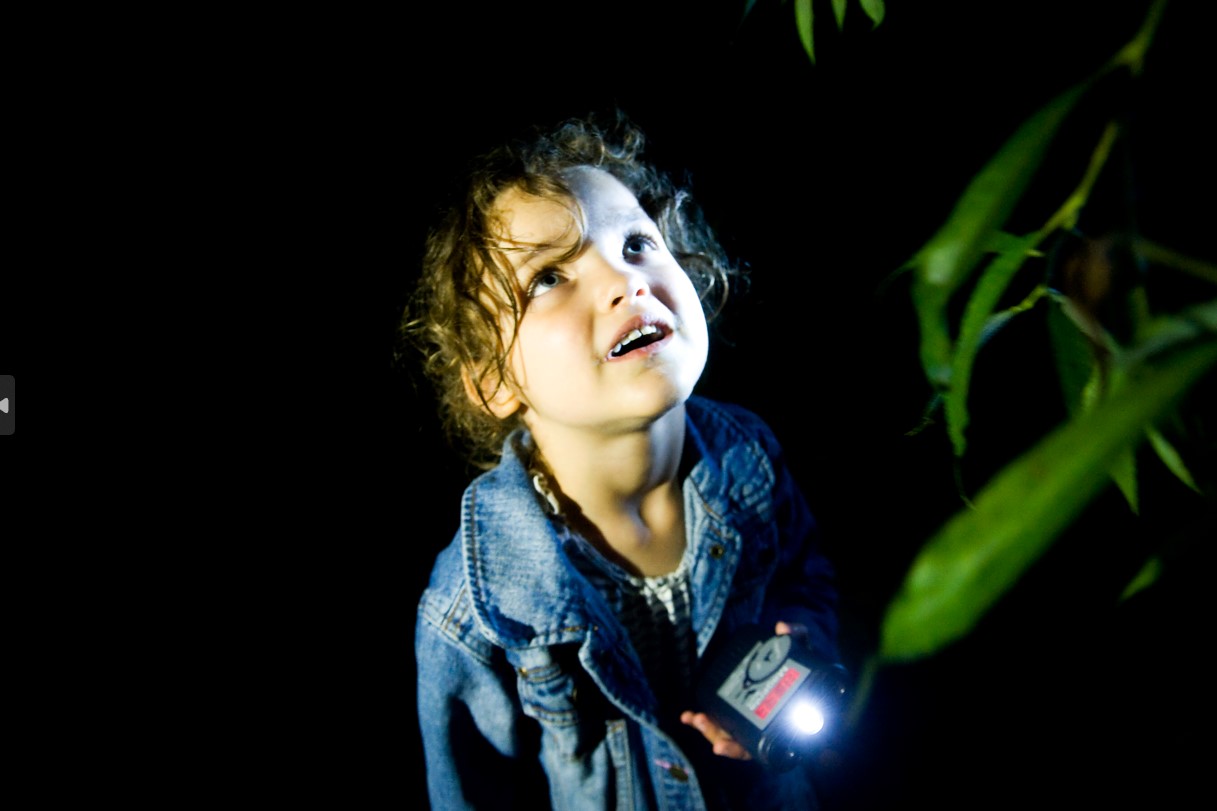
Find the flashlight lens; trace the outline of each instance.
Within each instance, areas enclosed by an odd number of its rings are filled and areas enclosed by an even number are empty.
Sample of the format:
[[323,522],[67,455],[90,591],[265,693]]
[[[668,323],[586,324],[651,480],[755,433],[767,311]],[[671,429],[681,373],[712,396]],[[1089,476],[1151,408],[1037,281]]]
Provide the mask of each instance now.
[[799,701],[790,707],[789,714],[792,724],[801,734],[812,735],[819,733],[824,725],[824,716],[820,709],[814,704],[808,701]]

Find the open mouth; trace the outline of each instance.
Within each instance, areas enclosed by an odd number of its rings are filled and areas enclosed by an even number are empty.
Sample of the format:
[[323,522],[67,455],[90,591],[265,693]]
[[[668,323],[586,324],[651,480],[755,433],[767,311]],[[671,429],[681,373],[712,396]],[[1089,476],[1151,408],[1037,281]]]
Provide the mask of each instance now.
[[667,334],[661,327],[652,324],[631,330],[609,353],[609,357],[616,358],[621,357],[631,352],[645,347],[663,339]]

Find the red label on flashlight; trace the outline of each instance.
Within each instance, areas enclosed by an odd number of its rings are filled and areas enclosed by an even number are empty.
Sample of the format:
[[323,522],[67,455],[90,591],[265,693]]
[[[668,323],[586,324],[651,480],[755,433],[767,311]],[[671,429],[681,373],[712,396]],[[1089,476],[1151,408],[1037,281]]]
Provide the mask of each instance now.
[[762,719],[766,718],[789,689],[799,681],[800,673],[795,669],[787,666],[776,684],[766,695],[755,711],[756,715]]

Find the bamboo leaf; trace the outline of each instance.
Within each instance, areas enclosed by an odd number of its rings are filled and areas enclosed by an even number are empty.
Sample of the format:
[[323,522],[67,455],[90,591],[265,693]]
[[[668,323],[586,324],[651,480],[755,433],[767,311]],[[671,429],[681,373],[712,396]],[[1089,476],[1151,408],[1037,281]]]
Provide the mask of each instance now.
[[795,0],[795,9],[796,27],[799,38],[813,65],[815,64],[814,46],[812,34],[813,30],[813,19],[812,0]]
[[955,515],[924,547],[912,565],[901,588],[888,607],[882,624],[880,654],[886,661],[908,661],[928,656],[967,634],[979,620],[1072,521],[1102,487],[1117,456],[1144,436],[1146,427],[1162,416],[1188,388],[1217,362],[1217,338],[1210,336],[1182,347],[1137,370],[1125,386],[1091,412],[1069,421],[997,474],[975,499],[975,507]]
[[1148,434],[1151,445],[1159,458],[1170,471],[1187,487],[1198,493],[1202,492],[1195,482],[1190,472],[1179,453],[1171,443],[1157,430],[1151,428]]
[[860,4],[863,10],[872,22],[872,27],[877,27],[883,20],[885,13],[885,7],[884,0],[860,0]]
[[949,331],[939,327],[947,323],[946,309],[951,294],[968,278],[979,261],[988,242],[1005,221],[1034,173],[1050,141],[1086,86],[1083,82],[1063,93],[1026,121],[969,184],[944,224],[914,258],[913,298],[921,328],[921,356],[926,377],[938,386],[949,384],[951,359]]
[[1192,339],[1200,335],[1210,335],[1217,334],[1217,299],[1190,306],[1174,315],[1159,317],[1144,326],[1139,337],[1138,344],[1128,354],[1127,362],[1134,362],[1139,358],[1150,356],[1172,346]]
[[847,0],[832,0],[834,15],[838,31],[844,30],[843,29],[846,10]]
[[[1077,324],[1065,311],[1069,300],[1058,294],[1053,297],[1053,306],[1049,312],[1049,332],[1059,379],[1068,413],[1075,416],[1092,410],[1105,394],[1103,390],[1103,373],[1090,342]],[[1111,469],[1111,475],[1134,513],[1139,513],[1139,502],[1135,453],[1130,449],[1118,456]]]
[[1179,253],[1168,247],[1153,242],[1142,237],[1137,237],[1134,242],[1135,251],[1146,261],[1181,271],[1211,284],[1217,284],[1217,264],[1194,257]]
[[1112,65],[1126,65],[1134,75],[1140,74],[1143,69],[1145,56],[1154,37],[1155,32],[1167,3],[1166,0],[1156,0],[1151,6],[1148,14],[1136,36],[1127,44],[1120,51],[1112,60]]
[[926,377],[938,391],[946,391],[950,382],[952,342],[949,325],[947,309],[950,291],[940,286],[914,284],[912,288],[913,305],[917,314],[920,334],[920,359]]
[[1130,446],[1118,454],[1110,469],[1112,479],[1128,504],[1131,511],[1137,515],[1140,511],[1135,448]]
[[920,251],[919,276],[924,283],[953,288],[962,282],[978,258],[991,233],[999,228],[1015,205],[1038,166],[1049,143],[1087,85],[1083,82],[1064,92],[1022,124],[968,185],[943,226]]
[[1025,308],[1015,308],[995,318],[991,318],[994,309],[1015,275],[1041,238],[1038,232],[1005,243],[1002,251],[985,270],[965,308],[951,364],[949,389],[945,393],[945,414],[948,432],[957,457],[963,457],[966,447],[965,431],[970,420],[967,405],[972,368],[979,349],[988,336],[1011,316]]
[[1084,410],[1084,394],[1099,375],[1099,368],[1090,342],[1064,310],[1066,298],[1054,293],[1048,315],[1048,330],[1058,377],[1067,411],[1072,416]]
[[1121,595],[1121,600],[1125,600],[1148,587],[1158,580],[1161,574],[1163,566],[1161,559],[1155,556],[1148,559],[1142,568],[1126,587]]
[[1089,83],[1074,85],[1027,119],[968,185],[947,220],[920,252],[919,280],[926,284],[955,287],[963,281],[992,233],[1000,228],[1014,207],[1060,126]]

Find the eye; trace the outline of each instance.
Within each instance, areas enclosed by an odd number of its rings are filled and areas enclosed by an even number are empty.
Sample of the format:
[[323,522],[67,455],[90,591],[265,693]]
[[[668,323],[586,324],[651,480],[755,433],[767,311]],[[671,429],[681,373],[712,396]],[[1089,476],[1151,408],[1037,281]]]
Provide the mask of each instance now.
[[564,280],[562,276],[556,269],[550,268],[546,268],[541,270],[531,279],[527,288],[527,293],[529,298],[535,298],[548,292],[563,283]]
[[639,232],[627,234],[624,240],[622,252],[625,258],[630,259],[639,257],[651,250],[655,250],[658,246],[656,240],[650,235]]

